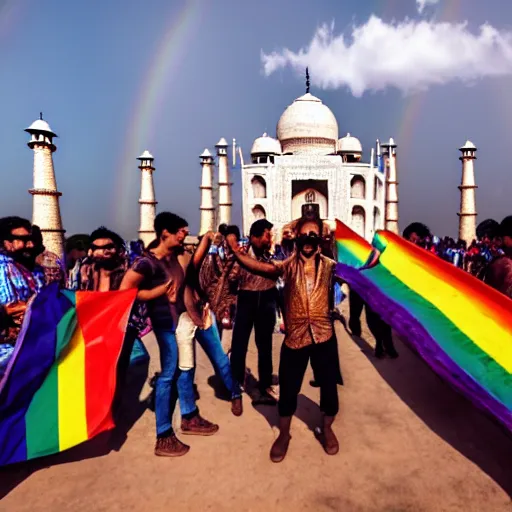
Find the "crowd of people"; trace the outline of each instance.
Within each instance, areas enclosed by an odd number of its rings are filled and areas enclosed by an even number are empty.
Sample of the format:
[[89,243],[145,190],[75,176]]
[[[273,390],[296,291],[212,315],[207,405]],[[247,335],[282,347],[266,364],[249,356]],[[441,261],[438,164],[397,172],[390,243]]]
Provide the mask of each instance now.
[[[231,411],[236,417],[243,414],[243,394],[247,389],[246,360],[250,337],[253,330],[258,356],[258,387],[252,395],[254,405],[278,405],[280,434],[271,447],[271,461],[280,462],[285,458],[290,440],[290,426],[307,366],[311,362],[314,378],[311,384],[320,388],[320,407],[323,413],[323,423],[317,435],[327,454],[334,455],[340,450],[332,425],[339,409],[337,385],[343,384],[333,321],[340,318],[337,307],[343,298],[340,281],[335,274],[335,249],[331,234],[314,210],[305,209],[302,217],[285,230],[278,245],[273,246],[272,225],[266,218],[253,222],[247,239],[241,238],[238,226],[221,225],[218,231],[205,233],[194,248],[186,243],[189,232],[187,220],[166,211],[157,215],[154,225],[156,239],[146,247],[139,241],[126,244],[118,234],[104,227],[94,230],[90,236],[71,237],[66,244],[66,263],[44,248],[40,228],[19,217],[0,218],[0,369],[12,354],[29,300],[44,286],[56,282],[70,290],[99,291],[137,289],[137,299],[131,313],[117,368],[117,387],[113,408],[118,406],[135,341],[152,329],[158,344],[161,370],[155,381],[156,455],[174,457],[185,455],[190,448],[175,435],[172,420],[175,407],[179,399],[182,434],[209,436],[217,433],[219,426],[200,415],[195,388],[195,342],[202,347],[231,398]],[[466,248],[448,239],[437,240],[423,223],[413,223],[402,233],[406,239],[467,269],[512,298],[512,217],[508,217],[500,224],[487,222],[480,225],[479,240]],[[348,326],[353,336],[361,336],[361,313],[365,309],[368,326],[376,341],[375,356],[397,358],[391,328],[355,292],[349,291],[350,315]],[[273,384],[273,335],[277,316],[284,336],[278,371],[279,387]],[[222,332],[232,330],[231,349],[227,354],[222,345]],[[453,253],[461,254],[459,260],[451,259]]]

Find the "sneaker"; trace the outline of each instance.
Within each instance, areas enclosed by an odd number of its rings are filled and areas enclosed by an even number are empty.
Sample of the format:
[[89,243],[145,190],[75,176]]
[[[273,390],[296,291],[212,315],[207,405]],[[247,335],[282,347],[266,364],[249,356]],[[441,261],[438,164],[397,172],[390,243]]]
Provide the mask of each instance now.
[[219,426],[208,421],[200,416],[200,414],[198,414],[190,419],[182,419],[181,428],[182,433],[186,435],[190,435],[209,436],[213,435],[219,430]]
[[154,452],[156,456],[175,457],[179,457],[185,455],[190,449],[190,447],[178,440],[175,434],[170,434],[172,435],[166,437],[158,438],[157,439]]
[[240,397],[232,399],[231,404],[231,408],[233,415],[238,417],[242,415],[243,413],[243,404],[242,399],[243,398]]

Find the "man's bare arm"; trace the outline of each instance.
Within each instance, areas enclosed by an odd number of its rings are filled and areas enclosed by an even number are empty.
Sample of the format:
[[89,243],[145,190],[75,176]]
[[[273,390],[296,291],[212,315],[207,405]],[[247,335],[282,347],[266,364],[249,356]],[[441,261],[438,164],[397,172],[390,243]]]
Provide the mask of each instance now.
[[270,263],[261,262],[253,258],[242,253],[239,249],[236,236],[232,235],[228,235],[226,239],[237,259],[241,264],[251,271],[261,274],[265,274],[269,277],[279,277],[282,273],[281,269]]

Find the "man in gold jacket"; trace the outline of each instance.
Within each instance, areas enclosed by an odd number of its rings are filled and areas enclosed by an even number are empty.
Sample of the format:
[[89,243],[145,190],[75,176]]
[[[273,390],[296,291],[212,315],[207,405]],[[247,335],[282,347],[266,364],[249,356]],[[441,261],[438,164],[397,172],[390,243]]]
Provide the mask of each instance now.
[[339,451],[339,443],[332,429],[332,425],[339,408],[337,389],[337,381],[339,370],[339,363],[331,313],[331,298],[336,261],[323,256],[320,252],[322,221],[303,217],[297,223],[297,252],[284,261],[262,262],[246,256],[238,250],[235,237],[228,237],[228,241],[240,263],[252,271],[276,277],[282,276],[284,280],[284,314],[286,335],[281,351],[279,371],[280,397],[279,401],[280,433],[272,447],[270,457],[273,462],[280,462],[285,458],[291,437],[290,432],[291,419],[296,410],[298,396],[309,360],[320,387],[320,408],[324,414],[323,425],[319,437],[327,454],[334,455]]

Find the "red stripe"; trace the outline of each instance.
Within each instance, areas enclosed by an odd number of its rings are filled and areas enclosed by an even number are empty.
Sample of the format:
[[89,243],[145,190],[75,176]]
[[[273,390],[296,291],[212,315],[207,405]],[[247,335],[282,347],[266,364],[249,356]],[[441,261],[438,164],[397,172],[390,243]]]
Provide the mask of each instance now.
[[103,431],[110,429],[114,427],[111,411],[111,407],[116,385],[116,366],[120,353],[132,305],[136,294],[136,290],[128,290],[120,292],[76,292],[76,303],[78,323],[82,331],[85,342],[85,379],[86,413],[88,435],[89,439]]
[[388,241],[396,245],[410,257],[425,268],[432,274],[450,285],[455,287],[464,294],[479,302],[486,311],[486,314],[494,319],[509,330],[512,331],[512,317],[510,313],[512,310],[512,300],[479,280],[475,277],[421,248],[405,240],[401,237],[393,233],[386,231],[377,232]]

